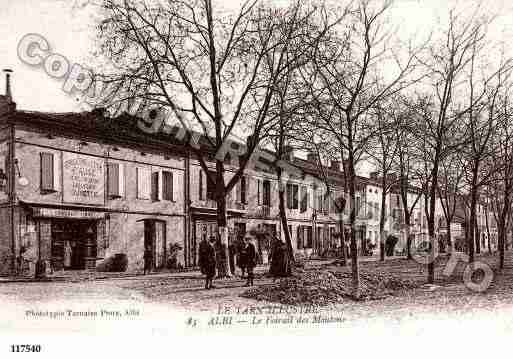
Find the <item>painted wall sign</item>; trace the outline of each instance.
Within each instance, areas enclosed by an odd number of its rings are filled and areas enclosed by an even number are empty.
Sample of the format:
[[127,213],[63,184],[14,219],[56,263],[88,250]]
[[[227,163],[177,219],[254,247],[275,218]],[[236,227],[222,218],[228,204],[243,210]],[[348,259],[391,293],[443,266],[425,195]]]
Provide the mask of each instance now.
[[104,161],[100,158],[72,153],[63,153],[63,198],[64,202],[87,204],[104,204],[104,194],[105,172]]

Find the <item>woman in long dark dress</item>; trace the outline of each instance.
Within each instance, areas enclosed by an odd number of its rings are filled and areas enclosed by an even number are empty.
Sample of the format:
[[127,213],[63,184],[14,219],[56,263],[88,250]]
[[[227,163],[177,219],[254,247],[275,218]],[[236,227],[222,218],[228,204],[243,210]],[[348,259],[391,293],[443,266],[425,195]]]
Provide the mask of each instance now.
[[237,251],[236,258],[237,265],[241,270],[241,278],[245,278],[246,264],[246,254],[245,245],[244,241],[242,237],[239,237],[239,238],[236,245],[236,253]]
[[287,245],[282,241],[279,238],[275,237],[272,244],[271,253],[270,275],[275,278],[284,277],[289,275],[290,268]]
[[245,253],[245,262],[247,273],[247,281],[246,286],[251,286],[253,285],[254,275],[254,268],[256,267],[257,257],[255,246],[251,242],[249,237],[245,237],[245,248],[244,246]]
[[213,244],[209,242],[205,238],[200,242],[199,251],[199,263],[201,273],[205,275],[205,289],[209,289],[213,288],[212,282],[214,277],[216,273],[216,253]]

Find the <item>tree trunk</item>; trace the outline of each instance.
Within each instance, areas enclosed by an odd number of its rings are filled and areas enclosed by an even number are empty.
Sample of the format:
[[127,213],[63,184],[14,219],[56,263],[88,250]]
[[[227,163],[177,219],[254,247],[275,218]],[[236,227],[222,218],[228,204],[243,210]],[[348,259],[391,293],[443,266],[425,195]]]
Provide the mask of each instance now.
[[[379,225],[380,231],[380,261],[384,261],[385,259],[385,235],[384,230],[385,218],[386,196],[385,187],[386,189],[386,184],[385,180],[382,181],[381,202],[381,206],[380,221]],[[383,178],[385,177],[384,175]]]
[[435,276],[434,273],[435,249],[436,251],[435,240],[435,223],[434,223],[436,199],[436,192],[438,177],[438,164],[435,164],[433,172],[431,178],[432,181],[429,196],[429,215],[427,219],[428,229],[428,233],[430,244],[430,248],[428,266],[428,275],[427,282],[433,285]]
[[340,210],[339,215],[340,216],[339,221],[339,227],[341,242],[341,257],[340,259],[342,267],[347,265],[346,251],[345,236],[344,226],[343,215],[343,210]]
[[229,259],[228,236],[227,220],[226,201],[226,194],[224,180],[224,169],[222,161],[216,161],[216,191],[217,213],[217,223],[219,236],[224,252],[224,259],[221,264],[218,265],[218,278],[231,277],[229,267]]
[[498,224],[497,222],[498,228],[498,235],[499,257],[499,264],[500,270],[504,268],[505,243],[506,241],[506,218],[508,214],[509,204],[509,199],[507,196],[504,201],[503,207],[499,217]]
[[409,260],[413,259],[411,252],[412,239],[411,234],[411,230],[409,225],[407,225],[406,230],[406,236],[407,254],[407,259]]
[[447,242],[448,252],[449,254],[453,252],[454,250],[452,241],[451,228],[451,221],[449,220],[447,220]]
[[[411,217],[407,207],[408,203],[406,201],[406,205],[404,209],[405,227],[407,254],[407,259],[412,259],[411,248],[412,239],[411,236],[411,225],[410,227],[411,221]],[[404,207],[404,202],[403,205]]]
[[282,169],[279,167],[277,167],[278,177],[278,181],[280,188],[278,192],[279,196],[279,213],[280,219],[284,234],[290,263],[294,263],[294,256],[293,249],[290,232],[289,232],[287,216],[286,215],[284,189],[282,185]]
[[[474,262],[475,246],[474,248],[475,243],[475,239],[476,227],[475,229],[476,221],[476,214],[477,194],[475,190],[474,182],[476,178],[474,177],[472,186],[471,191],[470,216],[469,223],[468,238],[467,242],[468,246],[469,264]],[[473,175],[476,176],[476,174]]]
[[350,206],[350,225],[351,229],[350,236],[351,262],[352,275],[353,293],[354,298],[358,299],[360,296],[359,277],[358,254],[355,229],[356,217],[356,179],[354,165],[354,158],[351,147],[350,145],[349,156],[349,161],[348,165],[349,175],[349,184]]
[[488,200],[487,203],[485,207],[485,222],[487,235],[488,249],[489,254],[492,254],[491,241],[491,237],[490,232],[488,214],[489,216],[488,209]]
[[498,234],[499,264],[499,268],[502,269],[504,268],[505,240],[505,232],[503,228],[500,228],[504,225],[503,224],[499,224]]
[[475,246],[476,252],[476,254],[480,254],[481,252],[481,233],[479,229],[479,226],[477,222],[477,216],[476,214],[475,232],[475,242],[476,248]]

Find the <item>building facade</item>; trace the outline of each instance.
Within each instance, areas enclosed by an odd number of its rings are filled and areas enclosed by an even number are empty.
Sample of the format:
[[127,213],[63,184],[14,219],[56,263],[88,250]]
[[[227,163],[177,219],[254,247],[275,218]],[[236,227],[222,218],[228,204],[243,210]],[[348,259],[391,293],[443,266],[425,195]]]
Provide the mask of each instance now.
[[173,248],[182,248],[186,225],[184,189],[185,167],[185,156],[176,148],[134,138],[117,130],[113,123],[100,128],[102,114],[97,112],[86,114],[52,114],[18,111],[14,108],[3,114],[0,123],[0,176],[2,180],[0,191],[0,268],[0,274],[20,273],[22,257],[45,262],[53,271],[91,269],[117,254],[127,255],[129,272],[142,269],[144,248],[153,252],[153,268],[165,268]]
[[[128,260],[128,271],[139,271],[143,269],[145,249],[152,251],[154,269],[197,267],[199,241],[217,234],[215,187],[188,146],[165,134],[148,135],[140,130],[135,119],[127,116],[114,119],[106,118],[100,110],[84,113],[54,114],[18,111],[10,96],[0,96],[0,226],[0,275],[16,274],[23,270],[21,257],[44,262],[54,271],[95,269],[100,267],[117,255],[124,255]],[[288,162],[300,170],[302,175],[290,178],[281,186],[275,172],[266,167],[250,166],[228,196],[227,207],[229,237],[231,242],[250,231],[256,238],[261,262],[266,262],[269,249],[268,233],[283,238],[284,232],[279,215],[279,192],[283,190],[289,230],[295,254],[304,258],[334,257],[341,250],[340,217],[348,224],[349,204],[340,215],[332,199],[344,196],[344,177],[340,163],[334,161],[326,171],[324,181],[329,187],[321,185],[315,156],[309,154],[306,160],[297,158],[291,152]],[[379,255],[381,203],[381,188],[379,178],[374,174],[369,178],[357,177],[355,234],[360,255]],[[396,253],[404,253],[407,241],[402,204],[398,191],[391,190],[386,196],[384,234],[399,237]],[[413,189],[408,195],[409,204],[415,203],[409,232],[415,246],[428,239],[424,205],[426,201]],[[478,210],[478,237],[482,248],[497,247],[496,225],[488,212],[488,228],[481,205]],[[442,237],[447,231],[440,203],[437,198],[437,234]],[[450,226],[453,240],[464,234],[460,214]],[[229,181],[237,169],[227,161],[224,181]],[[209,171],[215,171],[215,163],[206,161]],[[350,230],[346,225],[346,236]]]

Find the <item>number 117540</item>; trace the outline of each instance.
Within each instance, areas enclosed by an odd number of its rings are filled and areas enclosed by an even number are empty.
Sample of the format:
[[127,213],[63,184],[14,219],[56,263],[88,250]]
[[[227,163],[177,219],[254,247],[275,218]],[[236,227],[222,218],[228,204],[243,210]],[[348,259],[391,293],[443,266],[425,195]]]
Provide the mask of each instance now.
[[13,352],[19,352],[17,353],[26,352],[34,352],[36,353],[41,352],[41,345],[32,345],[26,344],[24,345],[11,345],[10,347],[10,351]]

